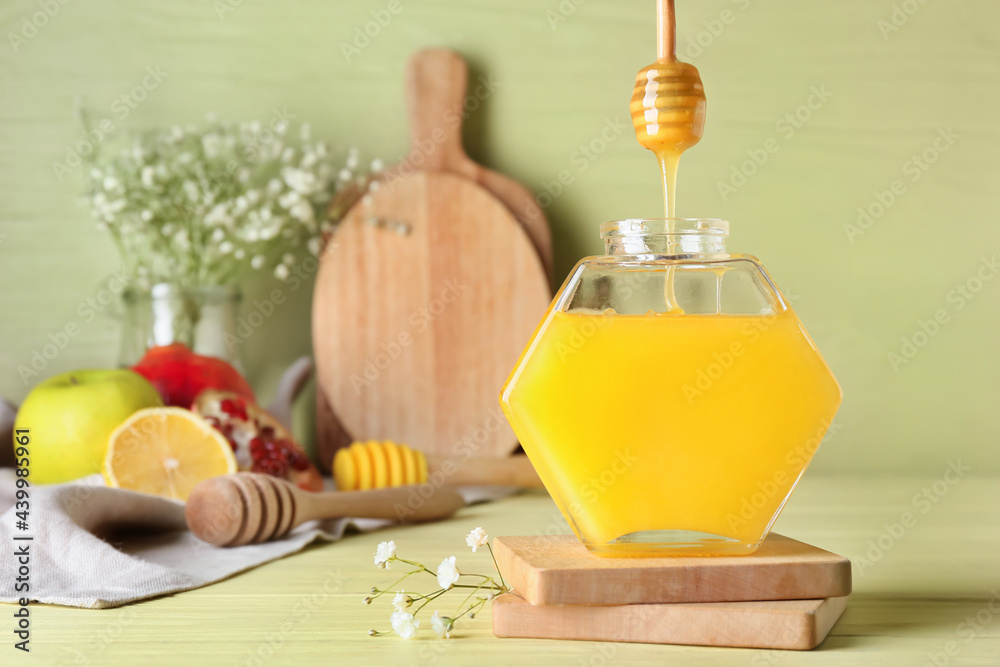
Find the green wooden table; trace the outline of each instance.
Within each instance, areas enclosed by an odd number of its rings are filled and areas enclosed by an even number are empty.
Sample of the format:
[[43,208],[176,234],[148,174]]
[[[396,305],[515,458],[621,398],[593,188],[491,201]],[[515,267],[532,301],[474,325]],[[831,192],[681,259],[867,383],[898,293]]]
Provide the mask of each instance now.
[[376,533],[350,535],[340,542],[321,545],[206,588],[116,609],[103,611],[33,606],[31,656],[13,650],[9,632],[0,664],[73,665],[346,665],[581,665],[588,666],[649,664],[770,666],[775,665],[866,665],[919,667],[925,665],[1000,665],[1000,479],[954,474],[945,462],[938,477],[871,478],[806,476],[778,523],[777,531],[850,557],[854,562],[855,590],[846,612],[822,645],[809,653],[737,649],[494,638],[488,611],[462,622],[450,640],[439,640],[428,629],[409,642],[394,636],[370,638],[369,627],[388,628],[389,599],[365,607],[361,601],[371,587],[391,584],[393,572],[375,568],[371,557],[379,540],[395,539],[401,554],[432,565],[454,553],[469,570],[489,571],[489,553],[471,554],[463,541],[467,531],[483,525],[492,536],[568,531],[547,495],[529,492],[499,502],[465,508],[452,520],[423,526],[397,527]]

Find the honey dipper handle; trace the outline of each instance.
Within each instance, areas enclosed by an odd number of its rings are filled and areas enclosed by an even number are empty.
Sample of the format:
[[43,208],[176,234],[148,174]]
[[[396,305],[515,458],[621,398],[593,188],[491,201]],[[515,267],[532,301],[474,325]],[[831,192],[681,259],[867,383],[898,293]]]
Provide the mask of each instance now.
[[313,493],[294,489],[293,493],[297,507],[295,525],[307,520],[340,517],[356,517],[386,519],[408,522],[428,521],[449,517],[465,504],[464,498],[452,489],[447,487],[434,488],[433,493],[429,493],[429,487],[409,486],[363,491]]
[[657,60],[662,61],[675,61],[676,57],[675,37],[676,31],[674,0],[657,0]]
[[444,456],[428,456],[428,468],[430,479],[434,480],[434,474],[438,472],[452,485],[482,485],[515,486],[525,488],[539,488],[543,486],[539,476],[526,456],[522,454],[504,458],[471,458],[463,460]]
[[446,170],[465,157],[461,142],[461,125],[464,109],[467,75],[466,62],[455,52],[443,49],[426,49],[418,52],[412,56],[408,64],[406,81],[411,130],[411,153],[409,159],[414,167],[434,171]]

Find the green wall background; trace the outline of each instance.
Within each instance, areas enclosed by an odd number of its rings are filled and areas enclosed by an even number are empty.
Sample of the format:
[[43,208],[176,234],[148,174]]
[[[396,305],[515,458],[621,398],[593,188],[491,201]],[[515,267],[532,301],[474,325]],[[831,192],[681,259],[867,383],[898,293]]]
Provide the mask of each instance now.
[[[1000,282],[987,267],[1000,246],[996,216],[1000,178],[1000,4],[986,0],[845,0],[839,3],[750,0],[680,1],[679,54],[701,70],[710,101],[706,136],[682,161],[678,215],[724,217],[732,222],[731,250],[759,255],[793,302],[845,390],[837,431],[819,452],[814,469],[829,471],[919,471],[938,476],[957,457],[978,472],[1000,471],[997,332],[1000,320]],[[608,121],[628,123],[628,101],[635,72],[654,58],[653,1],[593,0],[398,0],[401,11],[348,62],[342,48],[389,0],[271,2],[248,0],[75,1],[59,7],[36,34],[15,46],[10,38],[44,2],[18,0],[0,5],[0,369],[0,394],[19,401],[29,390],[14,370],[77,315],[77,306],[104,286],[117,262],[110,240],[98,233],[78,199],[82,183],[76,172],[59,183],[51,167],[82,136],[72,108],[79,94],[99,113],[140,82],[147,67],[160,67],[168,76],[119,126],[118,138],[130,129],[200,121],[207,110],[232,119],[267,118],[275,106],[313,124],[315,134],[393,162],[408,149],[402,82],[403,65],[410,52],[425,46],[450,47],[466,55],[474,76],[491,75],[501,87],[469,120],[465,137],[471,157],[518,179],[539,193],[565,169],[574,179],[546,210],[554,232],[559,278],[583,255],[599,252],[598,223],[613,218],[657,215],[662,205],[654,159],[637,145],[629,126],[593,160],[580,160],[579,148],[597,139]],[[268,399],[284,366],[310,349],[308,289],[302,289],[245,344],[245,360],[252,383]],[[109,309],[88,323],[42,374],[116,363],[117,325]],[[845,230],[898,179],[896,200],[853,241]],[[719,184],[765,146],[773,152],[735,192],[721,193]],[[915,335],[922,348],[895,370],[887,357]],[[264,277],[246,288],[251,299],[276,286]],[[954,138],[943,153],[934,148],[935,138],[950,128]],[[923,172],[910,159],[925,152],[936,161]],[[937,314],[941,320],[931,337],[916,333]],[[953,290],[968,282],[980,290],[967,299]],[[299,426],[308,427],[310,405],[302,405]],[[802,120],[795,128],[785,117],[798,111]]]

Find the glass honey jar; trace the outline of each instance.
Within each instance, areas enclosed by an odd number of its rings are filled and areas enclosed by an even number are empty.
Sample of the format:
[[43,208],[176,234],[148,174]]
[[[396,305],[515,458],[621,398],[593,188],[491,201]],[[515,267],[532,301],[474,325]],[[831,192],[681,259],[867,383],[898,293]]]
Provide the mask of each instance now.
[[602,224],[606,254],[580,260],[560,289],[502,389],[501,405],[526,453],[573,531],[589,550],[602,556],[751,554],[764,539],[823,438],[841,402],[841,388],[796,315],[757,258],[727,252],[728,222],[711,219],[633,219]]

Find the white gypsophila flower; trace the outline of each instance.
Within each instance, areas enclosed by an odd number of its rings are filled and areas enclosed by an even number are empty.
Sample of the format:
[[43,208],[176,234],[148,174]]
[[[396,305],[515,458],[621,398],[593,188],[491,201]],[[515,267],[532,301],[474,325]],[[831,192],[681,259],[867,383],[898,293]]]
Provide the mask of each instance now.
[[376,158],[372,160],[370,167],[371,171],[376,172],[382,171],[384,168],[384,163],[380,158]]
[[294,157],[294,149],[291,147],[286,147],[281,154],[281,161],[285,163],[290,163]]
[[246,210],[249,204],[248,199],[244,196],[241,195],[236,198],[235,203],[235,207],[237,212],[242,212]]
[[291,253],[285,253],[282,258],[282,263],[290,266],[295,263],[295,256]]
[[289,209],[289,214],[294,218],[302,222],[308,222],[314,220],[314,214],[312,206],[307,201],[299,201]]
[[251,189],[246,192],[246,199],[251,205],[255,204],[259,202],[261,196],[259,191],[255,189]]
[[300,168],[305,169],[310,169],[317,164],[319,158],[315,152],[307,150],[304,154],[300,162]]
[[420,622],[415,620],[412,614],[406,612],[394,611],[390,617],[390,622],[395,633],[405,639],[410,639],[415,635]]
[[296,192],[302,195],[307,195],[312,193],[315,189],[317,185],[317,179],[312,173],[299,169],[287,167],[281,171],[282,177],[286,184]]
[[233,249],[233,244],[229,241],[224,241],[220,243],[218,249],[221,254],[226,254],[230,253]]
[[338,173],[338,180],[345,182],[349,181],[353,178],[353,174],[351,170],[345,167],[341,169]]
[[[245,239],[249,242],[254,242],[258,241],[261,237],[260,231],[255,228],[248,228],[244,233]],[[259,268],[258,266],[253,268]]]
[[242,260],[245,256],[245,251],[242,249],[237,249],[234,253],[234,258],[238,260]]
[[209,134],[202,137],[202,148],[207,157],[216,157],[218,154],[222,144],[222,142],[219,136],[214,134]]
[[280,180],[276,178],[272,178],[267,185],[267,193],[272,196],[274,196],[281,192],[283,188],[283,184]]
[[446,638],[450,638],[450,631],[453,627],[453,620],[449,617],[441,617],[439,610],[435,610],[435,611],[431,618],[431,624],[433,629],[439,637]]
[[161,232],[163,236],[172,236],[176,228],[170,223],[165,223],[161,228]]
[[154,179],[155,175],[155,169],[151,166],[146,165],[142,168],[140,177],[142,184],[148,188],[153,187],[155,183]]
[[213,229],[210,239],[214,242],[219,242],[223,240],[225,236],[224,230],[220,228]]
[[359,157],[358,153],[356,149],[351,149],[351,150],[345,162],[346,169],[355,170],[359,165]]
[[[233,220],[229,213],[225,204],[216,204],[209,212],[204,219],[207,224],[212,225],[231,225]],[[215,230],[220,232],[223,230]]]
[[102,184],[105,190],[110,191],[117,189],[121,182],[113,176],[109,175],[104,177]]
[[482,527],[477,527],[467,535],[466,540],[467,545],[471,547],[472,551],[476,552],[477,548],[484,546],[488,544],[488,536]]
[[143,209],[140,214],[141,221],[148,222],[154,217],[152,212],[148,209]]
[[321,240],[317,237],[313,237],[308,240],[307,245],[308,251],[314,256],[318,256],[320,252],[321,248]]
[[301,201],[301,196],[296,190],[290,190],[279,197],[278,202],[281,207],[285,209],[289,209],[300,201]]
[[254,269],[258,269],[262,268],[265,262],[265,258],[261,255],[255,255],[251,260],[251,267]]
[[274,270],[274,276],[280,280],[284,280],[288,278],[290,274],[288,267],[284,264],[278,264]]
[[379,190],[381,187],[381,182],[377,180],[373,180],[368,186],[369,190],[373,192]]
[[374,558],[375,565],[382,567],[388,567],[387,561],[395,554],[396,546],[394,540],[380,542],[377,547]]
[[445,589],[451,588],[459,579],[460,573],[456,567],[456,556],[450,556],[442,561],[437,570],[437,577],[439,585]]
[[181,127],[176,125],[171,128],[171,134],[172,138],[176,141],[182,139],[184,135],[184,133]]
[[196,183],[192,181],[188,180],[183,183],[182,187],[184,191],[188,198],[192,201],[196,201],[199,199],[200,193]]
[[412,605],[412,599],[402,591],[398,591],[394,597],[392,603],[396,611],[404,612]]
[[324,141],[314,144],[313,149],[320,158],[325,158],[328,154],[328,149]]
[[186,250],[190,248],[190,241],[187,230],[181,228],[174,236],[174,241],[177,245],[177,246],[183,250]]

